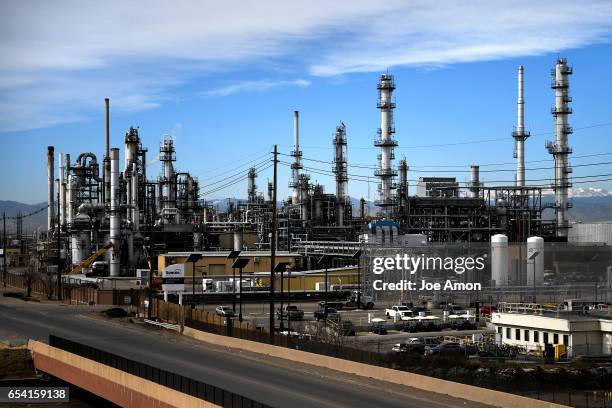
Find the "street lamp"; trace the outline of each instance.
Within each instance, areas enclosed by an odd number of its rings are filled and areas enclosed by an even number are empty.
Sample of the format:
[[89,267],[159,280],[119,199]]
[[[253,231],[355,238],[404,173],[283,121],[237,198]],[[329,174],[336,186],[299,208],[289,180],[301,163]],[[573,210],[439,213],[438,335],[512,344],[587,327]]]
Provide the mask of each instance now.
[[357,250],[352,256],[352,258],[357,260],[357,272],[358,276],[357,293],[356,299],[357,305],[356,304],[357,309],[361,309],[361,280],[360,263],[360,259],[362,252],[361,250]]
[[[236,300],[235,279],[235,268],[231,268],[233,269],[233,281],[232,287],[233,287],[232,291],[233,291],[232,309],[235,313],[236,305]],[[240,254],[242,252],[238,250],[233,250],[228,254],[227,259],[236,260]]]
[[202,254],[198,253],[191,253],[186,260],[185,263],[187,263],[191,262],[192,264],[192,289],[191,310],[195,309],[195,276],[196,262],[200,260],[202,258]]
[[287,270],[287,266],[291,264],[287,262],[279,262],[274,269],[274,274],[280,273],[280,326],[279,331],[283,331],[284,327],[283,308],[283,273]]
[[[232,265],[234,271],[237,267],[239,270],[239,299],[239,321],[242,322],[242,277],[243,269],[249,262],[249,258],[237,258]],[[235,291],[235,284],[234,286],[234,293]]]
[[324,296],[325,302],[325,306],[327,306],[328,302],[328,267],[330,262],[332,258],[330,255],[325,254],[318,260],[318,264],[319,266],[323,265],[325,269],[325,298]]

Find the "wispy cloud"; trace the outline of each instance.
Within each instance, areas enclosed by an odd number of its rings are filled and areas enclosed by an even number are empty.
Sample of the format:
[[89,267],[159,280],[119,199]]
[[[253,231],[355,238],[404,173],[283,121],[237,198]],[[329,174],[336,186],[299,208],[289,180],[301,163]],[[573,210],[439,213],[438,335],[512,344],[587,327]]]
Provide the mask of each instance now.
[[115,111],[135,111],[159,107],[190,87],[184,86],[220,73],[234,75],[236,82],[243,78],[239,73],[255,66],[265,78],[288,67],[294,76],[308,78],[291,81],[268,80],[239,82],[209,92],[217,96],[274,89],[283,86],[305,86],[312,79],[306,76],[336,76],[353,72],[371,72],[399,66],[415,65],[431,67],[447,64],[542,54],[609,40],[612,29],[612,3],[608,0],[573,1],[521,0],[510,2],[499,0],[380,0],[356,0],[289,2],[279,0],[227,2],[184,0],[172,4],[159,0],[148,1],[146,7],[135,7],[134,3],[117,0],[84,3],[73,0],[46,2],[24,0],[17,2],[0,2],[0,101],[0,132],[48,126],[90,117],[105,96],[110,96]]
[[306,87],[310,85],[310,81],[302,79],[297,79],[295,80],[282,80],[278,81],[266,80],[262,80],[244,81],[232,84],[224,87],[203,92],[203,96],[214,97],[221,97],[243,92],[258,92],[265,91],[276,88],[289,86]]

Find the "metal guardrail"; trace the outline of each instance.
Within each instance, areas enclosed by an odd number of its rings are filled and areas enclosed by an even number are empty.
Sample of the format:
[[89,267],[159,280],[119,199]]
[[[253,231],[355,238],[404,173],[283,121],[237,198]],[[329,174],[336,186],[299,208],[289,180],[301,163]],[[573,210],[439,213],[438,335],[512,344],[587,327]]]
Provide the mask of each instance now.
[[175,390],[201,399],[223,407],[262,408],[271,408],[271,407],[251,399],[215,386],[155,367],[101,350],[84,344],[56,336],[49,335],[49,345],[80,356],[117,369]]
[[160,322],[152,320],[146,319],[144,319],[144,322],[151,325],[166,329],[171,330],[179,331],[180,327],[179,325],[175,324]]

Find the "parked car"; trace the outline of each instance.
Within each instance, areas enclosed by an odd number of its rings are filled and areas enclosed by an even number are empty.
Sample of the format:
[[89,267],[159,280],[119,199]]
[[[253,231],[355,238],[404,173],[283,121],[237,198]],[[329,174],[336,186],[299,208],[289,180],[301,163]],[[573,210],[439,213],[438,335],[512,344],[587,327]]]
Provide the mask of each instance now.
[[296,321],[302,320],[304,316],[304,311],[300,309],[294,305],[285,305],[282,311],[280,309],[276,311],[277,318],[281,319],[287,319],[291,320]]
[[324,320],[325,320],[331,317],[337,317],[338,313],[336,309],[332,307],[328,306],[320,306],[319,310],[315,311],[314,313],[314,317],[317,321]]
[[371,327],[370,331],[375,334],[382,335],[387,335],[388,333],[388,332],[385,326],[381,324],[376,324]]
[[437,338],[433,337],[425,337],[427,338],[422,338],[422,340],[424,344],[425,350],[427,350],[437,346],[441,343]]
[[344,304],[343,302],[328,302],[323,301],[319,302],[319,304],[320,307],[327,306],[333,308],[337,310],[341,310],[343,308]]
[[398,319],[400,317],[403,312],[408,312],[412,311],[406,306],[400,305],[396,305],[389,308],[388,307],[385,311],[387,318],[393,318],[397,315]]
[[422,339],[418,338],[410,338],[404,343],[397,343],[392,347],[392,351],[398,353],[411,353],[423,355],[425,351],[425,344]]
[[235,315],[234,311],[232,308],[225,306],[220,306],[216,307],[215,311],[217,315],[225,317],[234,317]]
[[446,304],[442,309],[443,311],[447,311],[450,315],[463,315],[467,314],[467,310],[457,305],[450,304]]
[[431,356],[464,356],[465,352],[464,348],[458,343],[450,342],[444,342],[430,349],[426,349],[425,354]]

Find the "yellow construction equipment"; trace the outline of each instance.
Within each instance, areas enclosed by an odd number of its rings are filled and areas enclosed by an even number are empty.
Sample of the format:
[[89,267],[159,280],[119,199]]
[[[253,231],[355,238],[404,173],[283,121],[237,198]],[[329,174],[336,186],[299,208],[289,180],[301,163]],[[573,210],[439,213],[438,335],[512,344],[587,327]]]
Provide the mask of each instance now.
[[81,272],[83,268],[87,268],[99,257],[108,251],[112,246],[110,243],[105,245],[99,249],[91,255],[78,265],[75,266],[69,274],[77,274]]

